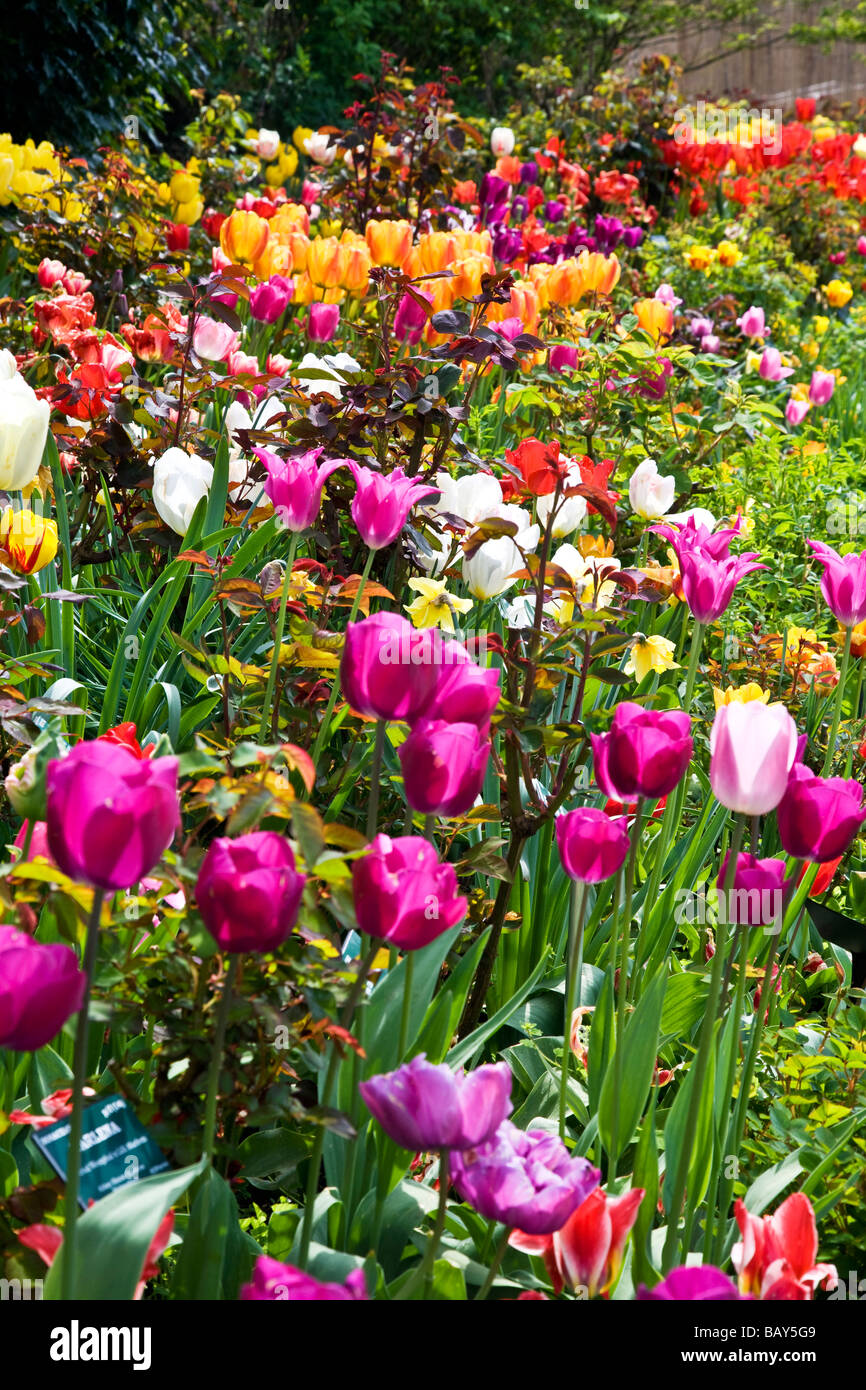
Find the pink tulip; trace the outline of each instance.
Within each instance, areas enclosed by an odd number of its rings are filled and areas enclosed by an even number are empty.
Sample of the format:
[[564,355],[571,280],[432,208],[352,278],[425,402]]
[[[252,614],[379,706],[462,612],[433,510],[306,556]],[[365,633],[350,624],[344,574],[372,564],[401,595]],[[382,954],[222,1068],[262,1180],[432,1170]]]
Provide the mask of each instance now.
[[250,313],[255,320],[272,324],[279,319],[291,301],[294,291],[294,282],[282,276],[272,276],[268,281],[257,286],[250,296]]
[[420,949],[459,923],[467,912],[467,899],[459,893],[454,865],[440,862],[435,848],[427,839],[417,836],[390,837],[380,833],[373,840],[366,854],[355,860],[352,869],[353,895],[358,928],[369,936],[386,941],[404,951]]
[[671,792],[685,774],[693,749],[689,715],[681,710],[648,710],[633,702],[625,701],[617,705],[610,731],[603,735],[591,734],[596,781],[607,796],[621,802],[640,797],[655,800]]
[[716,713],[711,733],[710,748],[711,754],[710,779],[713,792],[719,802],[735,812],[752,816],[764,815],[777,806],[785,793],[797,750],[797,733],[795,723],[782,705],[770,706],[754,701],[723,706]]
[[[414,346],[419,342],[429,317],[413,295],[404,294],[397,309],[394,320],[394,335],[400,341],[407,341]],[[417,290],[418,294],[429,303],[433,304],[433,295],[429,291]]]
[[490,741],[475,724],[453,723],[422,719],[398,750],[407,801],[413,809],[422,813],[449,817],[465,814],[472,807],[480,793],[490,755]]
[[266,448],[254,448],[252,452],[264,465],[267,472],[264,490],[283,526],[294,533],[301,533],[314,523],[320,510],[323,486],[329,475],[348,461],[343,459],[330,460],[320,466],[318,462],[324,447],[319,447],[284,460]]
[[765,315],[763,308],[752,306],[736,321],[743,335],[750,338],[762,338],[768,336],[766,328]]
[[808,543],[812,549],[816,559],[824,568],[821,580],[821,591],[827,605],[843,627],[851,628],[866,620],[866,550],[860,553],[852,552],[842,556],[827,544],[809,539]]
[[578,364],[578,351],[576,347],[568,344],[558,344],[549,349],[548,364],[550,371],[562,374],[576,369]]
[[809,392],[809,399],[812,404],[818,406],[826,405],[831,399],[834,393],[836,381],[833,373],[820,370],[815,370],[812,375]]
[[786,404],[785,417],[787,422],[790,426],[795,428],[800,425],[811,408],[810,402],[806,400],[801,400],[791,396]]
[[202,315],[196,321],[193,338],[193,349],[201,359],[217,362],[225,361],[237,345],[238,335],[229,325]]
[[49,288],[61,281],[66,272],[66,268],[62,262],[44,257],[40,262],[37,271],[37,277],[40,285],[44,288]]
[[311,304],[309,310],[307,333],[310,340],[316,342],[329,342],[333,340],[337,332],[339,321],[339,306],[335,304],[329,304],[316,302]]
[[580,807],[570,812],[557,816],[555,821],[556,839],[563,867],[569,876],[578,881],[596,883],[611,877],[622,867],[629,849],[629,836],[623,825],[598,808]]
[[794,368],[786,368],[782,366],[781,354],[777,348],[765,347],[758,372],[763,379],[773,382],[779,381],[784,379],[793,373]]
[[422,498],[439,493],[440,489],[415,482],[399,466],[386,475],[350,461],[349,465],[356,482],[357,490],[350,509],[353,521],[366,544],[373,550],[378,550],[392,543],[400,533],[414,505]]
[[861,256],[866,257],[866,236],[860,235],[856,244],[856,251]]

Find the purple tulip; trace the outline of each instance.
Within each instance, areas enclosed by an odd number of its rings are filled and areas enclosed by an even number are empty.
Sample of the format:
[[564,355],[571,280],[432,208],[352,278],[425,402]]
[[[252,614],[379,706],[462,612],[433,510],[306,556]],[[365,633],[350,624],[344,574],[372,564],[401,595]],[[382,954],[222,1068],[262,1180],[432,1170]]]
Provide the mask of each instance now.
[[242,1286],[238,1300],[249,1301],[338,1301],[365,1300],[369,1299],[363,1270],[354,1270],[347,1276],[345,1283],[321,1282],[297,1268],[280,1262],[268,1256],[263,1255],[258,1257],[254,1266],[252,1282]]
[[501,227],[496,230],[493,239],[493,249],[496,259],[504,265],[510,264],[515,260],[522,250],[522,235],[518,228],[510,227]]
[[710,780],[714,795],[721,804],[738,813],[754,816],[764,815],[776,807],[784,795],[797,750],[797,733],[794,721],[782,705],[767,706],[758,700],[744,703],[734,702],[719,709],[715,716],[710,739]]
[[419,722],[398,750],[407,801],[414,810],[422,813],[450,817],[465,814],[474,804],[481,791],[490,754],[489,738],[474,724],[424,720]]
[[565,207],[559,200],[548,200],[544,205],[543,210],[543,214],[546,220],[556,222],[561,220],[565,213]]
[[824,568],[821,580],[821,590],[826,603],[843,627],[850,628],[866,620],[866,550],[860,553],[854,552],[841,556],[829,546],[821,542],[808,540],[816,559]]
[[272,324],[278,320],[290,303],[294,292],[294,285],[292,281],[281,276],[273,276],[268,281],[257,286],[251,293],[249,302],[251,315],[256,320]]
[[453,865],[440,862],[434,846],[422,836],[405,836],[394,838],[379,833],[373,840],[367,853],[353,862],[352,870],[353,897],[359,930],[375,938],[385,940],[403,950],[420,949],[460,922],[467,912],[467,899],[459,894],[456,874]]
[[85,973],[79,969],[74,950],[64,944],[39,944],[31,936],[10,926],[0,924],[0,1047],[23,1052],[34,1052],[52,1040],[69,1017],[78,1012],[81,1007],[86,981]]
[[738,582],[747,574],[755,570],[762,570],[768,567],[758,562],[756,552],[746,552],[739,556],[716,560],[702,552],[691,550],[678,555],[682,588],[691,613],[698,622],[705,624],[715,621],[727,610]]
[[153,869],[174,837],[179,821],[177,786],[178,759],[174,757],[140,759],[123,746],[99,739],[78,744],[63,758],[49,762],[46,773],[47,814],[46,819],[48,843],[55,861],[65,874],[108,891],[130,888]]
[[702,1301],[748,1301],[751,1296],[741,1294],[734,1283],[720,1270],[713,1266],[681,1266],[674,1269],[652,1289],[640,1286],[637,1293],[637,1300]]
[[455,1153],[451,1161],[452,1181],[460,1196],[485,1217],[534,1236],[558,1231],[600,1182],[600,1172],[582,1157],[572,1157],[558,1136],[539,1130],[522,1131],[506,1119],[489,1140],[465,1152]]
[[578,351],[575,346],[566,344],[557,344],[549,349],[548,358],[548,366],[551,371],[562,374],[575,370],[578,365]]
[[657,799],[668,794],[680,781],[688,766],[693,747],[690,731],[691,717],[682,710],[653,711],[628,700],[617,705],[610,732],[604,735],[591,735],[596,780],[607,796],[617,801],[625,802],[641,798]]
[[296,870],[292,849],[284,837],[272,831],[259,831],[235,838],[218,838],[211,843],[198,874],[195,896],[205,926],[222,949],[231,953],[272,951],[286,940],[296,922],[306,877]]
[[401,615],[381,611],[357,623],[348,623],[340,669],[341,687],[351,708],[368,718],[413,720],[423,715],[432,718],[453,718],[454,722],[467,722],[464,716],[451,715],[431,708],[442,674],[443,640],[434,629],[417,630]]
[[466,1074],[462,1070],[455,1072],[446,1064],[432,1065],[423,1052],[393,1072],[378,1075],[358,1085],[363,1100],[384,1131],[400,1146],[412,1152],[471,1149],[489,1140],[506,1120],[512,1109],[510,1098],[512,1076],[507,1063],[485,1064]]
[[357,489],[350,508],[352,518],[362,538],[371,549],[378,550],[392,543],[400,533],[414,505],[423,498],[439,493],[439,489],[412,481],[399,466],[387,475],[351,462],[349,466],[355,479]]
[[571,878],[588,883],[598,883],[613,876],[621,868],[629,849],[629,837],[623,825],[596,808],[582,807],[557,817],[555,823],[557,844],[564,869]]
[[846,851],[866,818],[866,810],[862,806],[864,789],[856,780],[836,777],[825,778],[812,773],[803,763],[795,763],[791,770],[786,791],[777,808],[778,829],[783,847],[788,855],[820,864],[838,858]]
[[512,226],[517,227],[526,219],[529,210],[527,198],[522,195],[518,195],[512,198],[510,209],[510,221]]
[[604,254],[608,254],[616,248],[623,239],[625,229],[621,220],[614,216],[609,217],[598,214],[595,219],[594,228],[599,247]]
[[[729,900],[723,920],[732,925],[765,926],[779,920],[786,866],[785,861],[773,858],[761,859],[742,852],[738,857],[732,886],[728,894]],[[717,881],[717,888],[724,893],[730,855],[725,855]]]
[[345,459],[330,460],[319,467],[318,461],[324,451],[322,445],[311,450],[283,459],[268,449],[261,447],[254,448],[251,452],[264,464],[267,474],[263,490],[272,503],[282,526],[293,532],[300,533],[312,526],[319,514],[324,483],[331,473],[349,461]]
[[333,340],[337,332],[339,321],[339,308],[337,304],[315,302],[310,304],[307,329],[308,338],[314,342],[329,342]]
[[624,229],[622,239],[622,243],[624,247],[630,250],[636,249],[642,243],[645,233],[643,228],[636,226],[631,226]]
[[501,209],[507,201],[510,187],[507,181],[492,172],[484,174],[479,190],[479,201],[483,210],[491,217],[495,217],[494,209]]
[[456,724],[474,724],[486,734],[493,713],[499,701],[501,672],[497,669],[480,667],[471,657],[463,644],[454,640],[441,640],[436,650],[439,667],[438,679],[423,712],[424,718]]
[[520,183],[531,185],[537,183],[539,176],[539,165],[534,161],[528,161],[520,165]]
[[[411,345],[415,345],[419,342],[429,318],[415,297],[409,294],[404,294],[397,309],[394,320],[394,334],[399,341],[408,340]],[[429,291],[417,290],[423,299],[432,305],[433,297]]]

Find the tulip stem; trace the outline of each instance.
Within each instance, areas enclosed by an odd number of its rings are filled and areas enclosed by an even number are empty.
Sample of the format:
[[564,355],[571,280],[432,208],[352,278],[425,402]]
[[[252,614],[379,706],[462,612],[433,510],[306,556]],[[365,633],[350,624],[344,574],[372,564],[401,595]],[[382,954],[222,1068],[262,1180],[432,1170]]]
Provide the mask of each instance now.
[[274,648],[265,692],[258,743],[266,743],[272,730],[275,710],[272,714],[272,708],[287,608],[288,597],[298,539],[298,532],[292,532],[288,557],[286,561],[274,635]]
[[[640,836],[644,804],[644,799],[639,797],[637,801],[630,848],[626,868],[626,886],[622,928],[619,945],[619,979],[617,989],[616,1025],[615,1032],[613,1124],[609,1157],[609,1181],[615,1180],[618,1154],[620,1098],[623,1072],[623,1039],[628,988],[627,969],[631,927],[632,903],[637,852]],[[616,937],[614,933],[612,945],[616,952]]]
[[[326,709],[320,726],[312,753],[312,760],[315,765],[320,756],[329,731],[330,723],[340,690],[339,668],[335,673],[333,682]],[[364,588],[371,569],[375,551],[370,548],[365,564],[354,598],[348,621],[348,623],[354,622],[358,612]]]
[[370,791],[367,811],[366,832],[368,840],[372,840],[376,834],[379,802],[379,793],[384,753],[384,748],[387,725],[385,719],[378,719],[376,727],[370,776]]
[[486,1278],[477,1295],[475,1301],[485,1300],[493,1284],[507,1250],[509,1238],[513,1228],[507,1225],[498,1244]]
[[[703,1088],[713,1047],[725,953],[720,921],[717,934],[716,949],[713,959],[709,990],[697,1053],[691,1065],[689,1106],[678,1156],[670,1205],[667,1213],[668,1223],[662,1261],[663,1273],[667,1274],[673,1266],[677,1251],[679,1220],[685,1194],[690,1162],[692,1158],[698,1115],[703,1095]],[[725,902],[729,902],[729,895],[734,883],[737,864],[745,828],[745,817],[738,813],[735,819],[724,886]],[[683,1250],[683,1259],[689,1251]]]
[[439,1199],[435,1225],[422,1260],[407,1281],[395,1296],[395,1301],[408,1299],[420,1282],[423,1284],[423,1293],[427,1292],[440,1242],[445,1229],[449,1183],[449,1149],[441,1149],[439,1168]]
[[570,1067],[570,1047],[571,1021],[575,1006],[575,994],[578,988],[583,941],[584,910],[586,899],[586,884],[581,880],[574,880],[571,887],[569,937],[567,952],[567,962],[562,1064],[561,1068],[559,1110],[559,1134],[561,1139],[565,1138],[568,1082]]
[[400,1027],[398,1053],[399,1063],[403,1061],[408,1043],[408,1036],[412,999],[414,972],[414,950],[406,953],[405,960],[404,983]]
[[847,627],[846,632],[842,663],[836,695],[832,722],[822,772],[822,776],[827,776],[830,770],[836,750],[836,740],[840,724],[846,679],[850,661],[852,638],[852,627]]
[[73,1063],[73,1105],[70,1124],[65,1200],[64,1233],[62,1256],[61,1300],[68,1301],[72,1298],[76,1282],[77,1234],[78,1205],[83,1121],[83,1089],[87,1074],[89,1027],[89,1006],[98,949],[100,916],[105,894],[102,889],[94,889],[93,903],[87,929],[83,962],[85,984],[82,1004],[77,1017]]
[[225,1038],[232,999],[232,992],[237,966],[237,956],[233,956],[226,972],[217,1015],[213,1046],[208,1076],[203,1145],[202,1155],[208,1162],[212,1162],[215,1145],[216,1116],[220,1069]]

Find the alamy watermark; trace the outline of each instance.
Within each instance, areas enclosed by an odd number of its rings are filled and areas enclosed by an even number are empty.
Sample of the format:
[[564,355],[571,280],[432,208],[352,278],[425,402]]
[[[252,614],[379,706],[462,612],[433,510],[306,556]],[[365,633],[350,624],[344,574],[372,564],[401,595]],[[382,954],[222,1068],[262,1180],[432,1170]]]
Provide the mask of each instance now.
[[705,926],[729,925],[751,927],[762,926],[766,935],[778,935],[783,925],[786,895],[782,889],[733,888],[727,894],[719,888],[706,893],[683,889],[677,890],[673,917],[678,925],[687,924]]

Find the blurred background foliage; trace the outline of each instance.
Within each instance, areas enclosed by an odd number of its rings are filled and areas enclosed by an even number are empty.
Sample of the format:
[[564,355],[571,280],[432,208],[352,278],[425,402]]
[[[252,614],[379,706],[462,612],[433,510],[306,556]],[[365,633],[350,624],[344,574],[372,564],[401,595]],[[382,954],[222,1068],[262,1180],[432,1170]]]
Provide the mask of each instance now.
[[[518,65],[539,65],[556,54],[567,67],[576,89],[588,92],[610,64],[684,22],[681,0],[543,0],[414,0],[410,8],[401,0],[141,0],[81,0],[47,9],[41,0],[18,0],[6,33],[6,75],[0,91],[0,127],[17,139],[45,137],[79,152],[122,133],[127,116],[136,115],[146,139],[172,147],[198,108],[198,93],[238,92],[256,122],[285,131],[300,123],[315,127],[336,119],[354,97],[353,74],[378,71],[380,51],[390,51],[413,66],[417,82],[434,79],[446,65],[461,81],[460,108],[467,115],[503,115],[519,94]],[[726,24],[725,51],[763,44],[779,27],[782,0],[707,0],[701,7],[701,25]],[[786,27],[800,41],[826,44],[843,34],[849,44],[866,38],[866,3],[803,6],[804,15],[815,22]]]

